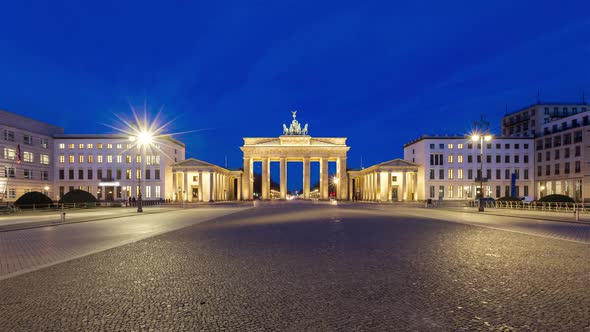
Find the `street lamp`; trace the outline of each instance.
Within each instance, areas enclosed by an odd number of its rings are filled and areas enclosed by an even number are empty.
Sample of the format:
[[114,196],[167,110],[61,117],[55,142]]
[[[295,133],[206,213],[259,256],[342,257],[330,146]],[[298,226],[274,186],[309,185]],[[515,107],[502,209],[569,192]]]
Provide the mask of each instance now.
[[483,197],[484,197],[483,180],[483,171],[484,157],[483,153],[484,141],[487,142],[491,141],[492,136],[488,134],[480,134],[476,133],[471,136],[472,141],[476,142],[479,141],[480,147],[480,196],[478,212],[484,212]]
[[129,139],[132,142],[136,142],[137,147],[140,149],[141,160],[140,161],[140,173],[138,179],[138,189],[137,210],[138,214],[143,212],[142,204],[142,200],[141,179],[145,173],[145,162],[146,164],[145,155],[145,151],[146,147],[152,143],[153,139],[153,133],[144,130],[139,132],[136,136],[130,136]]

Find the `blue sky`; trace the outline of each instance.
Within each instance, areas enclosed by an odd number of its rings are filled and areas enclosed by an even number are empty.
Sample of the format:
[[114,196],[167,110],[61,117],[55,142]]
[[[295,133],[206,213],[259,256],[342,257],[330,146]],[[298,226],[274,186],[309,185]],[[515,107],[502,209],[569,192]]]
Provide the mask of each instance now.
[[169,2],[131,1],[70,2],[13,1],[0,3],[0,108],[64,127],[67,133],[112,132],[105,124],[116,125],[114,114],[130,114],[129,104],[142,105],[145,100],[153,113],[163,107],[164,118],[175,121],[168,130],[176,132],[207,129],[178,137],[187,144],[188,155],[222,165],[227,155],[229,167],[241,167],[240,145],[244,136],[280,136],[282,124],[291,121],[291,110],[299,110],[298,120],[309,125],[311,136],[347,136],[350,147],[349,167],[359,167],[362,156],[364,166],[403,156],[403,144],[423,134],[461,134],[469,131],[473,121],[484,115],[492,124],[492,130],[499,133],[499,120],[507,108],[513,110],[535,102],[538,90],[542,101],[581,101],[582,90],[590,97],[590,4],[584,1],[494,1],[483,4],[478,1],[359,1],[353,2],[287,1],[185,1]]

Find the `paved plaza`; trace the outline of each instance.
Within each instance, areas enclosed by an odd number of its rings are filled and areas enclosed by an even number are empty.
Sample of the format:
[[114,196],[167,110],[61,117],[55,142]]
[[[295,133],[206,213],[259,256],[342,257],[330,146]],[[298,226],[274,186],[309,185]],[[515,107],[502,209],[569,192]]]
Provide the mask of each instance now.
[[389,331],[590,331],[590,224],[564,222],[568,215],[536,214],[488,209],[483,215],[468,210],[446,210],[355,204],[332,205],[285,202],[260,204],[252,208],[218,207],[173,211],[0,233],[0,258],[4,280],[0,280],[0,331],[95,331],[113,330],[196,331],[226,330],[349,331],[366,330]]

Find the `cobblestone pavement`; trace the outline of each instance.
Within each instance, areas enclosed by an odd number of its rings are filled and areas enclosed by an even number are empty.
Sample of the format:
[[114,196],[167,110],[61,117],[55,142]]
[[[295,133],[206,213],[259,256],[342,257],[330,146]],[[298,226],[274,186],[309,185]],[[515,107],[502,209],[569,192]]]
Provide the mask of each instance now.
[[121,331],[147,330],[162,331],[249,331],[272,330],[305,331],[590,331],[590,245],[583,243],[444,221],[447,216],[442,212],[438,218],[351,207],[288,204],[264,205],[23,275],[0,281],[0,331]]
[[[178,210],[159,213],[150,213],[147,208],[145,213],[140,215],[124,213],[118,215],[112,212],[101,214],[102,218],[116,217],[115,218],[75,224],[71,224],[7,232],[0,232],[0,280],[18,274],[111,248],[180,228],[227,214],[242,210],[242,208],[205,208],[186,210]],[[79,215],[93,218],[98,217],[96,213],[83,213]]]

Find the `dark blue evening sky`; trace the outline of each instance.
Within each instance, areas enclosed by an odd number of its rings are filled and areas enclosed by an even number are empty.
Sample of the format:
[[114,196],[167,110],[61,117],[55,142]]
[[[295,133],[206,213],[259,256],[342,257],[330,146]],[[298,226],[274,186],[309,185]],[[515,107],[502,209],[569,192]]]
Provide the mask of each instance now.
[[590,4],[586,1],[427,1],[357,1],[353,2],[287,1],[95,1],[24,1],[5,1],[0,4],[0,108],[64,127],[67,133],[93,133],[112,132],[103,124],[115,125],[114,113],[129,114],[129,102],[142,106],[144,99],[154,112],[163,106],[165,119],[177,119],[169,129],[173,132],[208,129],[178,137],[187,144],[187,155],[222,165],[226,155],[230,168],[242,167],[240,146],[244,136],[279,136],[283,123],[290,123],[291,110],[299,110],[298,120],[309,125],[311,136],[348,136],[350,168],[368,165],[403,156],[403,144],[423,134],[462,134],[469,131],[474,120],[485,114],[497,134],[507,104],[510,111],[535,102],[538,90],[542,101],[581,101],[583,89],[590,96]]

